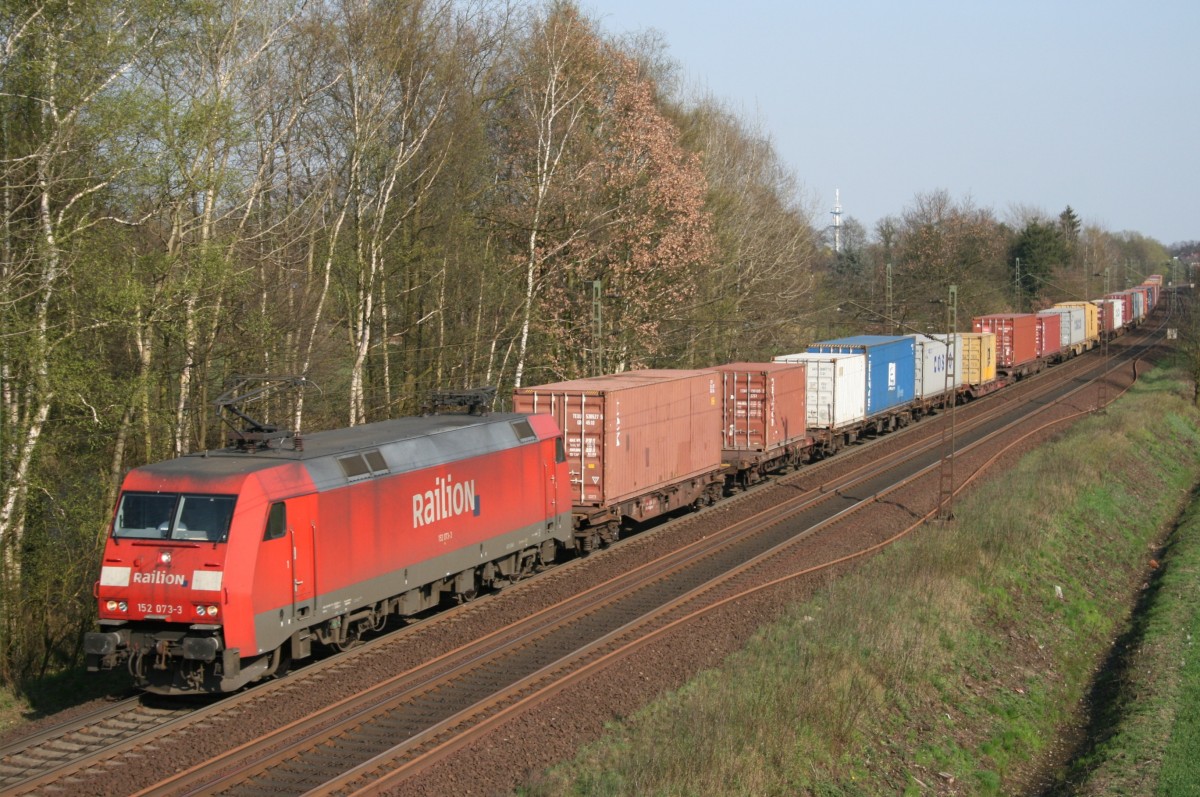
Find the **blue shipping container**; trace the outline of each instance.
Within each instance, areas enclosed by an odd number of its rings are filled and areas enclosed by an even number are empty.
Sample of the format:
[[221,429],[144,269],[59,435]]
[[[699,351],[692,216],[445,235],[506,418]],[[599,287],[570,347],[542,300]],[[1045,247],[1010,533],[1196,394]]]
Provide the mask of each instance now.
[[816,343],[808,347],[808,352],[865,354],[867,358],[866,379],[866,416],[870,417],[915,400],[915,347],[912,337],[899,336],[861,335]]

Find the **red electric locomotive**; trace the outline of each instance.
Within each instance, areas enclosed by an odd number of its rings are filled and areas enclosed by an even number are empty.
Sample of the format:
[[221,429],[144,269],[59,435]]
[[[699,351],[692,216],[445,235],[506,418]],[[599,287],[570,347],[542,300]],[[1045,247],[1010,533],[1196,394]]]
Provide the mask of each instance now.
[[131,471],[124,482],[104,552],[97,592],[101,630],[84,637],[90,670],[126,665],[140,688],[163,694],[226,692],[281,671],[289,660],[310,656],[312,641],[346,648],[367,630],[382,627],[389,615],[409,616],[432,607],[445,597],[470,598],[478,589],[503,583],[555,558],[557,546],[572,544],[571,500],[561,434],[549,416],[453,414],[399,419],[315,434],[289,446],[243,445],[152,464]]

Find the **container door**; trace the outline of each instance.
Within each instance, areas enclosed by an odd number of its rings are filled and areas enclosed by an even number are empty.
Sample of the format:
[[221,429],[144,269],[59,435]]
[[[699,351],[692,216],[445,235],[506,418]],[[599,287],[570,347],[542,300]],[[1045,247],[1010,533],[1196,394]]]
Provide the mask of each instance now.
[[[605,436],[609,421],[605,416],[605,399],[601,396],[591,396],[583,393],[575,396],[569,396],[564,402],[564,406],[571,408],[568,421],[577,432],[577,437],[569,442],[568,459],[579,472],[579,504],[601,504],[606,494],[605,478],[607,465],[605,458],[607,453]],[[624,442],[621,438],[620,421],[618,416],[613,433],[614,445],[618,450]]]
[[317,517],[316,506],[316,496],[310,495],[288,501],[288,528],[292,549],[292,579],[293,613],[295,618],[302,619],[312,616],[315,600],[314,543]]

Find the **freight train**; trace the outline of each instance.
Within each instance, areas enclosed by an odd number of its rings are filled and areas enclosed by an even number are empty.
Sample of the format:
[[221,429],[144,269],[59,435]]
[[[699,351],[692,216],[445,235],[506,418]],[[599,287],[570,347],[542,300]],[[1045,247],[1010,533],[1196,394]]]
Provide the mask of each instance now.
[[1140,323],[1157,301],[1161,280],[1151,277],[1144,285],[1091,302],[1066,303],[1040,313],[980,316],[969,334],[861,336],[821,342],[768,363],[734,363],[705,369],[636,371],[516,389],[511,413],[482,412],[490,396],[441,397],[468,410],[397,419],[299,437],[253,421],[231,400],[223,404],[242,420],[228,447],[138,467],[127,474],[115,507],[95,589],[100,629],[85,635],[84,647],[90,671],[126,666],[138,687],[160,694],[224,693],[283,672],[291,662],[311,656],[315,645],[346,649],[394,617],[404,618],[514,582],[568,555],[588,552],[616,540],[624,528],[682,509],[704,507],[777,471],[827,456],[865,436],[891,431],[955,402],[986,394]]

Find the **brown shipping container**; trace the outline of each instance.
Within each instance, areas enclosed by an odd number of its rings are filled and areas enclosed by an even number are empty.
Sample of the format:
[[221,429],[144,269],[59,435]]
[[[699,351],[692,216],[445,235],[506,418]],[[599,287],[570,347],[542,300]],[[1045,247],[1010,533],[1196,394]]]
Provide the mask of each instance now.
[[806,368],[804,363],[743,363],[719,365],[714,370],[720,372],[722,381],[723,447],[726,451],[753,451],[766,452],[804,437],[806,416]]
[[996,334],[997,366],[1007,368],[1023,365],[1036,359],[1036,317],[1032,314],[998,314],[973,318],[973,332],[992,332]]
[[517,389],[514,394],[514,412],[552,415],[562,430],[572,484],[573,503],[577,506],[608,506],[719,468],[722,464],[720,374],[710,370],[644,370]]
[[1054,313],[1036,313],[1035,342],[1037,357],[1043,357],[1059,353],[1062,349],[1061,332],[1061,326],[1062,316]]

